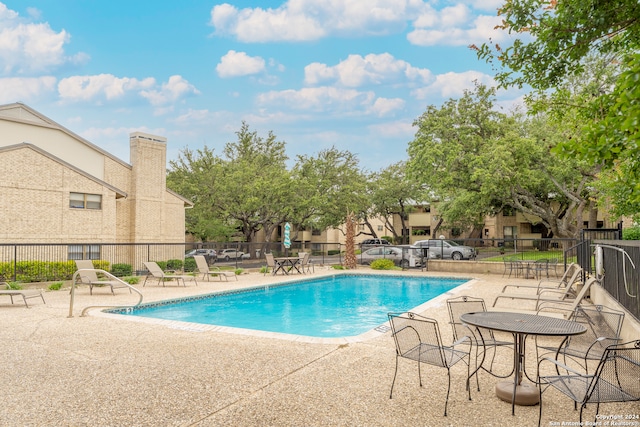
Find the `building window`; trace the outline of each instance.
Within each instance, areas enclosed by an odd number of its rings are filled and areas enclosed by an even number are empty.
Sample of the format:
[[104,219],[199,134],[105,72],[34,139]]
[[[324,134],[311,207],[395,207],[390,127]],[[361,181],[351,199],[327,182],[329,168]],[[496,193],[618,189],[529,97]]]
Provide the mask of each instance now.
[[382,225],[378,225],[377,227],[377,231],[381,232],[384,231],[384,227]]
[[71,192],[69,200],[69,207],[79,209],[94,209],[98,210],[101,209],[101,195],[93,194],[77,193]]
[[413,227],[411,231],[413,236],[429,236],[430,234],[430,227]]
[[68,245],[68,260],[79,260],[90,259],[88,260],[100,259],[100,245]]
[[312,236],[321,236],[322,234],[322,229],[312,228]]

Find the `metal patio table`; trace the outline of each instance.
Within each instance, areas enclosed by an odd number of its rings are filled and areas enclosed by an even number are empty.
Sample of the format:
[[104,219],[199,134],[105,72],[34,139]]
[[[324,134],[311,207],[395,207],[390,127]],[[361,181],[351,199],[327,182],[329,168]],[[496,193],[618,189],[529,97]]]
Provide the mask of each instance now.
[[283,273],[287,275],[294,270],[301,274],[299,267],[302,259],[299,257],[278,257],[274,259],[276,266],[272,274],[276,275],[278,271],[282,271]]
[[[565,336],[559,347],[560,349],[569,336],[581,334],[586,332],[586,327],[576,322],[548,316],[510,312],[487,311],[462,314],[459,319],[464,323],[476,327],[481,338],[483,338],[479,328],[483,328],[511,333],[514,339],[514,365],[513,370],[514,376],[513,380],[499,382],[496,386],[496,393],[497,397],[512,404],[512,415],[515,415],[515,404],[522,405],[534,405],[539,403],[539,394],[536,386],[522,381],[524,376],[535,383],[528,375],[525,369],[525,341],[527,336]],[[482,367],[481,363],[471,377]]]

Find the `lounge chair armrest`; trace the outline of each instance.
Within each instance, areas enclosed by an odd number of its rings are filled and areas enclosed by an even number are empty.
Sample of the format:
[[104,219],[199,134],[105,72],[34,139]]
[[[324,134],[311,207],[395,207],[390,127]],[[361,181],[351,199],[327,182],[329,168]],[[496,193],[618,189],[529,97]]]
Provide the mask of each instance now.
[[555,310],[568,312],[572,306],[575,300],[563,301],[558,301],[543,301],[538,303],[535,311],[547,310],[551,309],[551,311]]
[[561,295],[565,294],[565,290],[559,289],[540,289],[539,288],[538,293],[539,298],[544,296],[548,294],[556,294]]

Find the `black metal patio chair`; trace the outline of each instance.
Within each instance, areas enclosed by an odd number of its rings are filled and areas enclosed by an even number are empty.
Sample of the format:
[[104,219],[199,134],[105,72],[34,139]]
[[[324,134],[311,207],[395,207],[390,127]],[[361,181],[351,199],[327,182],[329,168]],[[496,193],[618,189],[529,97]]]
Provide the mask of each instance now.
[[[496,339],[492,330],[480,328],[471,328],[464,324],[460,320],[460,315],[467,313],[486,311],[486,306],[483,299],[469,296],[459,296],[461,297],[451,298],[446,301],[453,333],[453,338],[456,342],[466,336],[470,338],[469,344],[474,344],[476,352],[476,368],[480,356],[486,357],[487,350],[493,349],[490,365],[488,371],[492,371],[497,349],[497,347],[504,346],[513,346],[513,341],[502,341]],[[478,379],[476,376],[476,381],[478,384]],[[477,389],[479,390],[479,383]]]
[[586,333],[569,337],[561,348],[550,346],[538,346],[540,348],[556,352],[564,357],[564,363],[567,364],[567,357],[575,360],[588,374],[588,360],[600,360],[608,346],[616,344],[620,342],[620,334],[625,314],[623,311],[612,309],[602,305],[579,305],[569,317],[569,319],[582,324],[588,329]]
[[541,425],[543,403],[542,398],[544,392],[551,386],[574,401],[574,410],[580,404],[579,425],[584,425],[582,421],[583,411],[588,403],[596,403],[596,421],[601,403],[622,402],[640,402],[640,339],[622,344],[610,346],[606,348],[594,373],[590,375],[576,370],[552,358],[543,358],[538,365],[538,371],[541,371],[543,363],[551,363],[556,370],[562,369],[566,374],[539,376],[539,393],[540,397],[538,427]]
[[466,387],[469,394],[469,401],[471,397],[469,383],[470,353],[466,350],[460,350],[455,347],[470,339],[466,336],[449,346],[443,346],[437,321],[414,313],[389,313],[388,315],[396,348],[396,365],[390,393],[391,399],[397,374],[399,358],[404,358],[418,362],[418,374],[420,387],[422,387],[421,370],[420,365],[423,363],[447,369],[448,385],[444,413],[446,417],[451,384],[450,368],[461,361],[467,364],[467,374]]

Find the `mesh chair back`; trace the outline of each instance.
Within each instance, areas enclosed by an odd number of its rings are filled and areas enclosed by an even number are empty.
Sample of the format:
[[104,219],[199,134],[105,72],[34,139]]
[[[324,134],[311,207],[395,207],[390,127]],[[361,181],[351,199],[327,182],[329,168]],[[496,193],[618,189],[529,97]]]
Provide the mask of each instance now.
[[600,363],[594,375],[594,380],[589,388],[585,403],[594,402],[623,402],[640,401],[640,340],[632,342],[610,346],[605,350]]
[[[474,333],[460,321],[460,315],[475,312],[483,312],[487,310],[483,299],[467,296],[463,296],[446,300],[449,313],[450,323],[452,327],[454,342],[465,336],[469,337],[475,341],[476,337],[472,334]],[[491,332],[487,330],[488,334]]]
[[569,338],[562,352],[566,354],[580,357],[592,360],[597,360],[601,358],[607,347],[618,342],[620,338],[620,333],[624,317],[624,312],[616,310],[600,305],[593,306],[578,306],[574,312],[572,320],[582,324],[587,328],[587,332],[583,334],[573,336]]
[[390,313],[389,317],[398,356],[406,358],[420,362],[442,367],[447,367],[455,364],[455,361],[448,361],[442,349],[442,343],[438,325],[436,320],[424,317],[414,313]]

